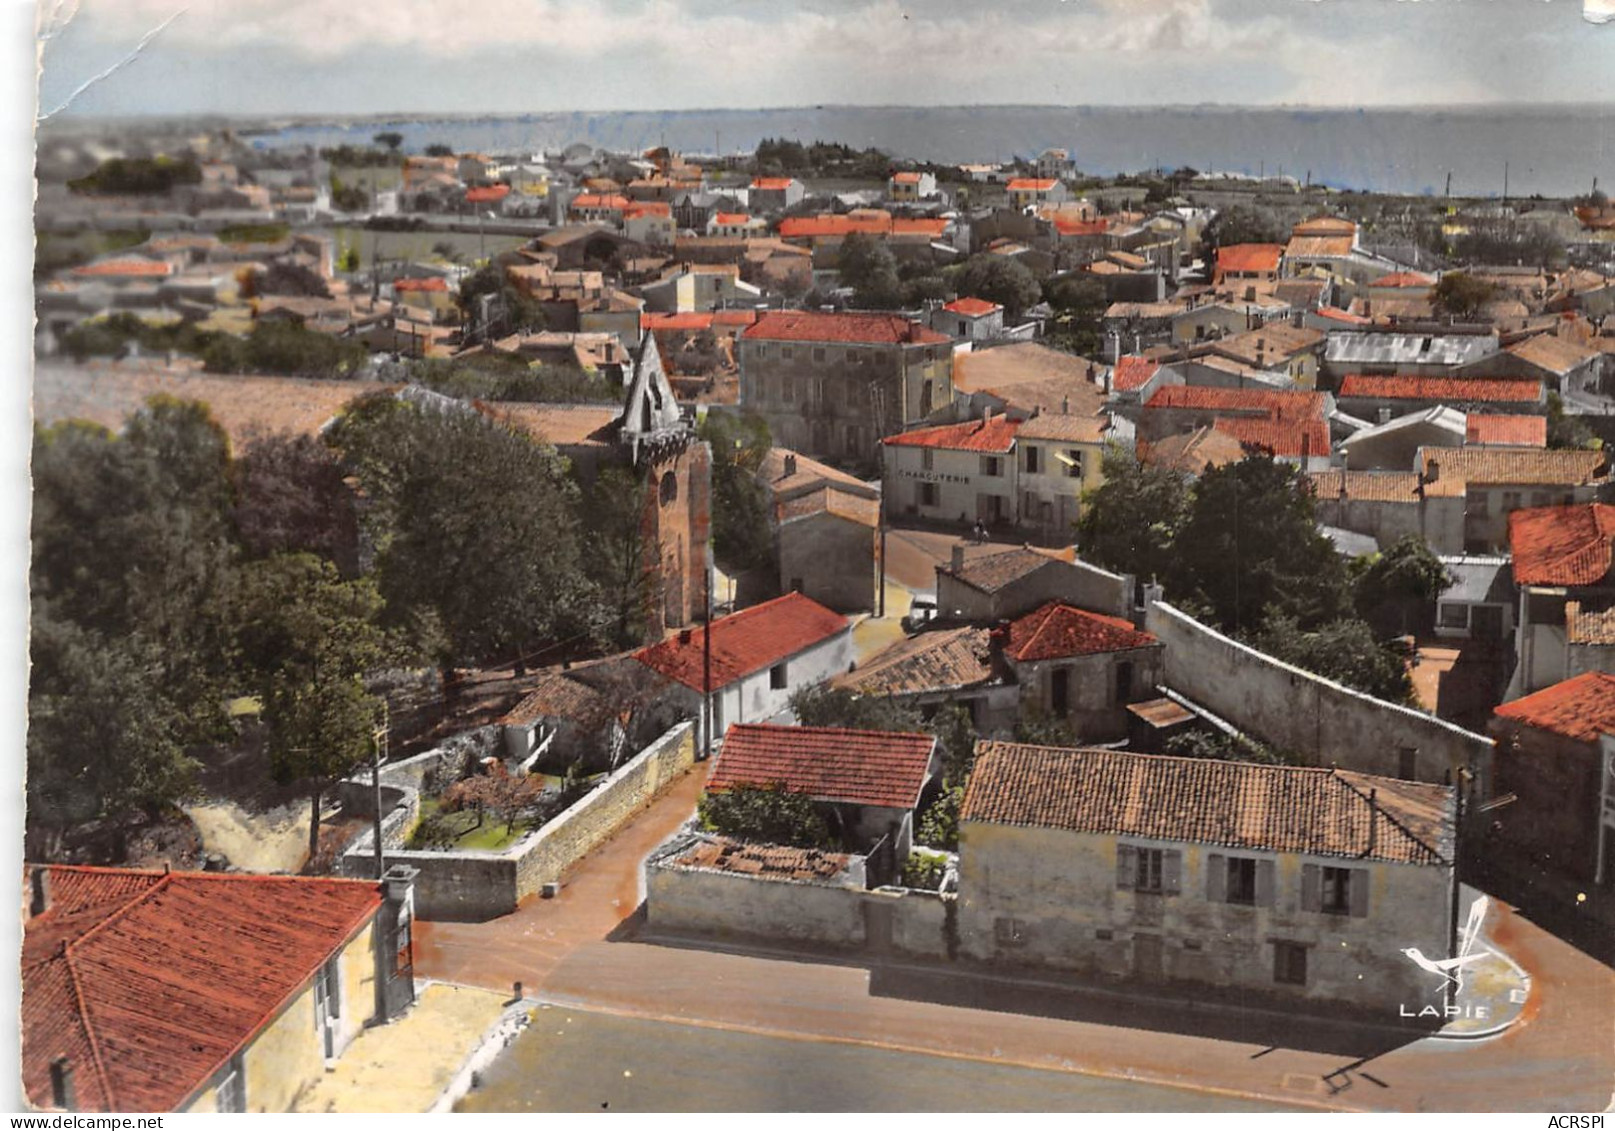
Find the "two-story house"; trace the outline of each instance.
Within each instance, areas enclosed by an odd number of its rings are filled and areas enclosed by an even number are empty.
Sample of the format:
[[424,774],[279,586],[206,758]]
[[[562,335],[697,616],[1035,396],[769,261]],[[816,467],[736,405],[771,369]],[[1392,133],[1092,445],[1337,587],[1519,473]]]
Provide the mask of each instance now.
[[1127,704],[1157,698],[1156,689],[1164,675],[1164,648],[1159,639],[1122,618],[1095,613],[1056,600],[1010,622],[1002,632],[1003,656],[1020,689],[1021,708],[1068,725],[1081,740],[1102,741],[1125,737],[1128,729]]
[[776,442],[816,458],[868,465],[876,460],[880,438],[913,426],[953,403],[953,351],[950,337],[898,315],[804,311],[769,311],[743,332],[739,341],[740,405],[765,419]]
[[1446,979],[1428,973],[1407,956],[1411,948],[1434,960],[1451,954],[1454,927],[1456,804],[1453,788],[1328,769],[1172,757],[1097,749],[1061,749],[982,741],[961,810],[959,927],[961,952],[976,959],[1043,966],[1146,983],[1182,982],[1293,1006],[1352,1005],[1388,1022],[1432,1004],[1440,1008]]
[[780,213],[800,203],[807,193],[803,183],[791,177],[766,177],[760,176],[753,179],[748,189],[748,208],[754,213]]
[[915,203],[938,195],[935,175],[930,172],[910,171],[893,172],[888,181],[888,198],[895,203]]
[[1583,672],[1615,670],[1615,506],[1601,503],[1516,509],[1507,515],[1508,541],[1519,604],[1516,638],[1517,665],[1510,691],[1516,695],[1547,687]]
[[1465,550],[1482,553],[1505,546],[1510,540],[1509,514],[1521,509],[1590,503],[1605,498],[1612,484],[1609,456],[1605,452],[1584,450],[1470,447],[1456,448],[1420,448],[1417,467],[1427,488],[1444,480],[1461,485],[1465,501]]
[[1017,521],[1017,467],[1014,454],[1016,435],[1022,423],[989,411],[979,419],[911,431],[883,438],[883,495],[887,514],[943,521],[979,522],[993,526]]
[[1061,204],[1071,199],[1070,193],[1063,181],[1053,177],[1036,177],[1032,178],[1016,178],[1009,181],[1007,188],[1012,207],[1021,210],[1047,204]]

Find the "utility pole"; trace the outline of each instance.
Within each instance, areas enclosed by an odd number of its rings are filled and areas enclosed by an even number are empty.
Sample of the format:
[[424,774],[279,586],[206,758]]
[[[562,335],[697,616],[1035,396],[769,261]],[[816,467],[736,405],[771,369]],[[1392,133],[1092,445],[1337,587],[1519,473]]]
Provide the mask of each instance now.
[[704,734],[702,759],[706,760],[711,758],[715,715],[712,699],[712,671],[711,626],[713,613],[712,588],[714,571],[709,537],[708,542],[704,590],[705,604],[703,662],[703,708],[705,719],[703,728]]
[[381,725],[373,730],[372,763],[372,791],[374,855],[376,878],[380,882],[385,872],[384,847],[382,837],[382,821],[380,771],[389,734],[389,717],[387,705],[384,699]]
[[1509,163],[1505,161],[1502,200],[1506,203],[1508,199],[1509,191]]

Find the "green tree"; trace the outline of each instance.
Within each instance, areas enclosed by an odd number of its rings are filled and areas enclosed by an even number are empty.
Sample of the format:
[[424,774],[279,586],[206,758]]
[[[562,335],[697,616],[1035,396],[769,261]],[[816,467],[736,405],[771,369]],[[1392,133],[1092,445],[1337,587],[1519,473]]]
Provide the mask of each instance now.
[[1188,514],[1190,491],[1184,478],[1170,470],[1141,463],[1130,449],[1108,444],[1102,459],[1102,485],[1085,493],[1076,532],[1083,557],[1105,569],[1132,574],[1141,581],[1166,577],[1174,563],[1173,543]]
[[[477,270],[462,281],[455,301],[467,322],[493,337],[508,333],[544,329],[546,319],[542,306],[525,295],[510,282],[503,265],[496,262]],[[477,323],[483,308],[483,298],[486,294],[494,296],[489,326],[483,328]]]
[[604,603],[611,613],[606,642],[619,650],[643,644],[657,604],[661,601],[663,588],[647,523],[646,486],[636,473],[626,469],[613,467],[602,470],[584,495],[589,558],[595,565]]
[[894,256],[884,242],[866,234],[854,232],[843,240],[837,260],[841,284],[854,289],[854,305],[868,309],[892,309],[902,304],[903,288]]
[[395,131],[388,131],[375,134],[372,139],[378,144],[385,146],[389,152],[396,153],[404,140],[403,134]]
[[201,352],[206,371],[217,373],[258,373],[328,379],[353,377],[368,362],[369,352],[362,343],[307,329],[295,322],[258,321],[245,338],[222,334],[211,338]]
[[1447,272],[1428,293],[1433,308],[1439,313],[1463,321],[1471,321],[1478,317],[1485,305],[1498,294],[1498,288],[1493,284],[1461,271]]
[[1560,393],[1550,391],[1547,395],[1547,446],[1552,449],[1580,449],[1599,448],[1600,441],[1581,417],[1567,414],[1564,410],[1564,403]]
[[807,726],[919,733],[927,729],[916,711],[894,698],[884,696],[862,695],[846,690],[820,685],[801,689],[792,695],[790,702],[791,709],[801,725]]
[[105,821],[114,829],[113,861],[122,860],[121,834],[133,812],[150,818],[192,793],[197,765],[186,750],[194,729],[186,708],[172,696],[161,647],[141,635],[106,636],[58,618],[47,606],[36,602],[31,620],[25,832],[29,854],[36,859],[60,859],[65,833],[90,821]]
[[1173,736],[1164,743],[1163,753],[1171,756],[1226,761],[1236,761],[1275,765],[1299,764],[1285,758],[1271,748],[1246,736],[1197,729]]
[[424,149],[424,154],[429,157],[449,157],[454,155],[454,151],[452,147],[446,144],[440,143],[430,143]]
[[1303,472],[1266,454],[1258,454],[1208,471],[1198,481],[1188,515],[1172,542],[1173,558],[1167,572],[1169,593],[1203,602],[1225,632],[1254,631],[1271,611],[1297,619],[1304,629],[1342,615],[1349,608],[1346,570],[1332,543],[1316,527],[1312,494]]
[[1455,577],[1418,535],[1407,535],[1382,552],[1356,559],[1351,566],[1353,601],[1357,614],[1377,631],[1385,635],[1404,633],[1421,628],[1442,592],[1456,582]]
[[829,828],[817,805],[809,797],[788,791],[781,782],[766,786],[739,786],[723,791],[705,793],[698,805],[698,815],[706,827],[722,835],[745,841],[809,848],[832,848],[834,844]]
[[378,577],[390,624],[438,623],[446,635],[444,661],[466,664],[513,661],[595,630],[601,616],[596,586],[584,570],[577,519],[578,490],[556,450],[483,417],[466,405],[427,410],[384,396],[359,401],[332,429],[329,438],[370,499],[366,522],[378,553]]
[[337,563],[345,574],[357,573],[358,528],[354,494],[345,481],[344,469],[333,451],[313,436],[282,433],[254,437],[234,464],[238,492],[233,516],[240,541],[250,554],[259,558],[286,552],[310,552]]
[[1367,622],[1348,617],[1324,623],[1311,631],[1303,631],[1291,616],[1271,616],[1251,643],[1268,655],[1392,703],[1412,703],[1413,689],[1404,651],[1398,646],[1378,639]]
[[759,479],[762,463],[773,446],[767,425],[759,415],[709,412],[699,427],[700,438],[709,443],[712,453],[712,538],[714,555],[726,568],[741,571],[770,569],[775,562],[770,491]]
[[984,253],[973,256],[957,268],[952,268],[952,282],[959,295],[983,299],[1004,306],[1008,322],[1017,321],[1023,311],[1041,300],[1042,289],[1035,275],[1020,261],[1004,256]]
[[386,656],[385,637],[378,624],[383,601],[370,579],[342,580],[334,565],[309,554],[283,554],[247,565],[242,572],[238,610],[240,658],[244,675],[260,696],[272,777],[281,784],[302,783],[311,800],[309,858],[317,856],[322,796],[334,783],[352,772],[371,755],[374,730],[381,715],[381,700],[367,692],[364,679]]
[[1203,230],[1203,243],[1209,255],[1219,248],[1241,244],[1286,242],[1287,232],[1271,212],[1241,205],[1235,205],[1216,214]]

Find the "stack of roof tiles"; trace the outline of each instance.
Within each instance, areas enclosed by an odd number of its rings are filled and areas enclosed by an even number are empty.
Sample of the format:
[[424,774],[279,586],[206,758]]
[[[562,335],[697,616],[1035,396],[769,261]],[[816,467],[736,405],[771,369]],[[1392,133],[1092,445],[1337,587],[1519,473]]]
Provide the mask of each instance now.
[[733,724],[725,734],[722,748],[706,787],[710,793],[737,788],[782,786],[787,791],[821,801],[897,809],[914,808],[927,779],[936,739],[928,734],[762,724]]
[[840,342],[876,345],[913,344],[945,344],[951,341],[949,337],[897,314],[829,313],[806,311],[771,311],[766,313],[743,333],[745,340],[765,340],[819,342]]
[[1061,749],[983,740],[980,744],[961,812],[961,821],[1044,828],[1408,864],[1445,864],[1453,858],[1454,794],[1452,788],[1327,769],[1173,757],[1096,749]]

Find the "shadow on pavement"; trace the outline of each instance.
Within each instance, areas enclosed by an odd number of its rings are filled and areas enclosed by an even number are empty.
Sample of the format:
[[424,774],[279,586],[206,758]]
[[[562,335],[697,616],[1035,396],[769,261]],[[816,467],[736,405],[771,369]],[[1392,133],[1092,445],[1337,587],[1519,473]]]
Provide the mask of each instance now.
[[856,949],[792,951],[773,943],[659,934],[647,930],[643,905],[608,936],[608,941],[681,949],[735,953],[776,961],[867,969],[870,997],[900,999],[955,1007],[1190,1036],[1345,1057],[1361,1064],[1428,1037],[1435,1029],[1417,1026],[1379,1026],[1355,1019],[1279,1012],[1264,1001],[1187,997],[1166,990],[1127,986],[1099,986],[1063,980],[1057,972],[985,970],[964,963],[925,965],[919,962],[887,963]]

